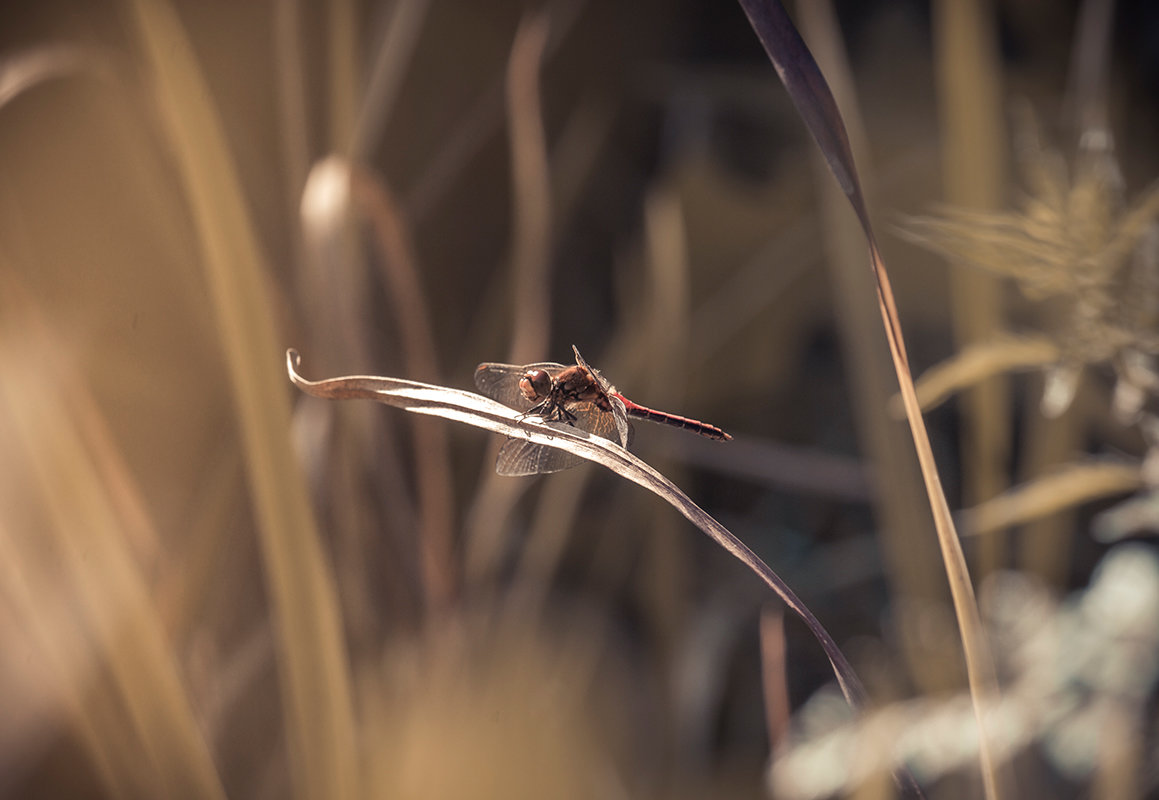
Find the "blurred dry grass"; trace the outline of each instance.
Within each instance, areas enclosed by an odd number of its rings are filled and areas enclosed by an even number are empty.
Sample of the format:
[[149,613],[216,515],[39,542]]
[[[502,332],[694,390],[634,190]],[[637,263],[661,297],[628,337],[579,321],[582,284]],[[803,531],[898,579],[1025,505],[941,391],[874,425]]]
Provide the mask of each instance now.
[[[0,708],[0,795],[19,797],[761,797],[775,729],[778,793],[808,795],[792,775],[807,763],[839,794],[890,793],[882,762],[803,762],[801,741],[848,734],[825,704],[825,657],[796,623],[774,624],[762,587],[663,505],[587,466],[535,481],[494,476],[494,443],[471,431],[368,404],[328,404],[293,393],[282,369],[284,347],[300,349],[313,375],[392,374],[466,388],[479,361],[564,359],[573,341],[631,397],[715,421],[739,437],[724,471],[719,450],[638,425],[637,448],[780,571],[852,654],[878,706],[909,700],[888,723],[963,736],[961,650],[905,436],[888,417],[880,320],[857,304],[855,251],[826,202],[800,125],[736,5],[586,2],[382,3],[51,2],[0,10]],[[995,575],[984,594],[1010,704],[1025,727],[1010,749],[1020,796],[1142,797],[1155,790],[1154,642],[1133,599],[1153,594],[1151,539],[1104,561],[1100,593],[1058,599],[1087,585],[1109,546],[1090,539],[1091,516],[1141,486],[1130,530],[1155,530],[1153,430],[1124,415],[1113,377],[1090,369],[1069,414],[1046,425],[1038,415],[1039,379],[1015,373],[985,396],[951,403],[927,417],[951,503],[967,506],[1031,480],[962,517],[996,534],[965,545]],[[945,202],[997,209],[1019,206],[1004,110],[1012,96],[1025,96],[1049,124],[1062,108],[1077,10],[1040,0],[955,5],[888,2],[838,4],[874,184],[873,205],[885,224]],[[986,377],[1052,362],[1052,342],[1028,338],[1017,352],[994,336],[1054,329],[1059,316],[1008,291],[896,240],[884,241],[915,370],[946,360],[927,385],[943,398]],[[1159,24],[1145,1],[1117,8],[1106,115],[1130,200],[1157,175],[1154,53]],[[960,760],[917,756],[930,797],[977,796],[975,751],[953,738]],[[1059,693],[1029,691],[1070,642],[1106,656]],[[846,475],[870,474],[871,503]],[[1111,726],[1101,750],[1086,740],[1101,723]],[[1062,638],[1034,640],[1031,623]],[[1135,413],[1151,413],[1148,385]],[[1072,149],[1065,125],[1052,139]]]

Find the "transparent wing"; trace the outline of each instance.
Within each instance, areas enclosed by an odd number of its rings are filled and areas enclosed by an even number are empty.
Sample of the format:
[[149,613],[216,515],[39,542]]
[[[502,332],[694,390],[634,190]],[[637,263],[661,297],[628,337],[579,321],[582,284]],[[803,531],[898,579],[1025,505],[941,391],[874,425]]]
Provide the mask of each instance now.
[[509,407],[522,411],[528,411],[533,404],[527,400],[519,390],[519,381],[526,372],[533,369],[543,369],[554,376],[564,369],[563,365],[552,362],[543,362],[521,366],[487,362],[479,365],[475,372],[475,384],[480,393]]
[[569,452],[533,443],[523,439],[509,438],[501,448],[496,461],[496,472],[503,476],[523,476],[556,472],[578,465],[583,459]]
[[610,395],[615,393],[615,389],[605,377],[597,370],[589,365],[579,352],[577,347],[573,344],[573,351],[578,365],[584,368],[592,375],[600,389],[605,393]]
[[[569,452],[517,438],[509,438],[500,450],[496,463],[496,473],[506,476],[523,476],[561,471],[580,464],[585,460]],[[573,423],[575,428],[614,442],[626,442],[630,437],[630,429],[621,411],[619,418],[615,412],[603,411],[593,403],[578,403],[569,408],[575,419]],[[621,440],[620,427],[621,421],[626,428]]]
[[[604,412],[606,416],[611,417],[611,430],[607,432],[592,432],[605,438],[617,442],[626,449],[629,445],[632,437],[632,431],[627,419],[627,414],[624,404],[616,395],[616,390],[604,376],[597,370],[589,365],[579,352],[577,347],[573,344],[573,351],[577,364],[587,370],[593,377],[601,391],[607,395],[613,410],[611,414]],[[610,424],[605,419],[604,425]]]
[[625,429],[621,436],[620,421],[615,412],[604,411],[594,404],[585,402],[569,405],[569,410],[576,418],[573,424],[578,428],[600,437],[625,446],[628,438],[626,416],[622,418]]
[[613,394],[607,395],[612,408],[612,413],[605,415],[613,417],[616,438],[612,440],[617,442],[626,449],[629,445],[632,437],[632,429],[628,422],[625,405],[619,397]]

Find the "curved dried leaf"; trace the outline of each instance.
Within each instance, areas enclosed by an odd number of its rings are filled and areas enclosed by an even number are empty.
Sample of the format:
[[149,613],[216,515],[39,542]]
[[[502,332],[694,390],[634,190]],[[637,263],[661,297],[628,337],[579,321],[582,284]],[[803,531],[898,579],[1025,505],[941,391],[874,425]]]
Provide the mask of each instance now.
[[1139,465],[1115,462],[1088,462],[1069,465],[1056,472],[1031,481],[962,513],[962,535],[977,535],[1021,524],[1095,500],[1136,490],[1143,484]]
[[857,676],[829,633],[782,579],[733,534],[698,506],[666,477],[616,443],[561,423],[549,423],[522,413],[481,395],[461,390],[389,377],[349,376],[316,381],[305,379],[296,370],[300,360],[297,351],[287,350],[287,371],[292,382],[306,394],[325,399],[369,399],[416,413],[427,414],[478,427],[516,439],[563,450],[579,458],[597,463],[660,496],[718,544],[757,574],[806,624],[825,650],[842,691],[853,707],[864,707],[865,692]]
[[[922,374],[916,382],[916,392],[922,410],[927,411],[938,406],[951,396],[996,374],[1014,370],[1031,370],[1058,362],[1060,355],[1057,345],[1047,339],[1037,338],[1006,338],[993,342],[968,347]],[[895,408],[900,411],[900,397],[894,396]]]
[[46,82],[81,75],[90,75],[98,77],[109,77],[113,70],[108,54],[95,49],[67,44],[42,46],[8,55],[0,61],[0,107],[9,103],[26,91]]

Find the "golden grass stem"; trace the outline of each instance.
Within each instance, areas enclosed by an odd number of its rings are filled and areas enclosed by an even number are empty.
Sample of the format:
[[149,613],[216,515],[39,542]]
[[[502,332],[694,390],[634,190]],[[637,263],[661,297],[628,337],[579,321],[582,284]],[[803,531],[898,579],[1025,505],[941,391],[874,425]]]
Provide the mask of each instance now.
[[[548,10],[525,15],[516,34],[507,65],[505,88],[513,201],[513,227],[507,311],[511,324],[511,338],[508,350],[509,362],[520,364],[545,360],[550,338],[550,315],[552,308],[550,285],[552,222],[552,187],[540,97],[541,68],[550,33]],[[527,484],[499,480],[490,468],[494,455],[488,451],[481,485],[468,520],[466,570],[468,583],[484,581],[493,573],[505,544],[506,522],[517,499],[524,493]]]
[[327,101],[328,151],[349,157],[354,154],[356,122],[360,97],[363,95],[360,68],[362,54],[359,17],[360,7],[354,0],[333,0],[325,4],[326,28],[328,42]]
[[307,82],[303,51],[302,0],[276,0],[273,5],[273,41],[275,57],[276,96],[279,125],[278,129],[284,176],[287,187],[287,211],[292,214],[297,212],[300,192],[306,183],[311,159],[310,129],[306,90]]
[[[935,64],[938,76],[945,194],[947,204],[992,211],[1004,201],[1006,158],[999,68],[993,10],[988,0],[941,0],[934,4]],[[963,394],[961,441],[963,488],[967,503],[976,503],[997,495],[1010,483],[1006,470],[1012,438],[1009,381],[999,372],[976,384]],[[984,271],[957,266],[949,271],[952,327],[957,350],[991,339],[1003,328],[1002,285],[997,277]],[[1007,562],[1006,539],[997,531],[983,539],[978,555],[980,576],[1001,567]]]
[[[1039,513],[1030,513],[1020,537],[1019,567],[1028,573],[1038,575],[1046,584],[1060,589],[1067,584],[1074,552],[1075,506],[1068,502],[1068,492],[1049,499],[1043,498],[1039,492],[1031,492],[1023,501],[1039,506]],[[1020,479],[1032,485],[1041,477],[1055,477],[1068,471],[1065,465],[1082,449],[1086,417],[1081,403],[1071,403],[1059,417],[1049,418],[1040,412],[1032,398],[1028,397]],[[1116,481],[1112,470],[1090,475],[1094,483],[1086,491],[1112,491]],[[1084,491],[1066,483],[1056,486],[1061,491]],[[1118,481],[1129,478],[1120,471]]]
[[[224,798],[224,791],[207,744],[192,709],[173,650],[140,563],[156,556],[134,550],[142,541],[156,544],[157,538],[127,468],[88,389],[62,355],[66,349],[52,337],[29,297],[9,278],[0,287],[5,324],[22,329],[24,353],[6,353],[5,380],[0,382],[0,404],[23,462],[29,466],[38,504],[47,520],[44,537],[30,530],[0,529],[0,554],[7,599],[12,601],[47,664],[51,678],[72,710],[82,740],[110,789],[131,796]],[[69,599],[59,604],[38,602],[37,596],[46,589]],[[45,570],[38,549],[52,552],[52,571]],[[110,726],[124,731],[126,737],[109,737]],[[99,678],[107,670],[109,687]],[[85,698],[88,691],[102,696]]]
[[780,745],[784,744],[788,736],[791,712],[788,688],[787,665],[787,644],[785,636],[783,611],[767,605],[761,612],[759,627],[762,683],[766,722],[770,748],[770,761],[774,758]]
[[514,225],[511,273],[512,285],[510,313],[512,328],[509,362],[519,364],[543,361],[550,338],[550,261],[552,215],[550,174],[540,98],[540,72],[549,30],[548,18],[544,12],[525,17],[517,31],[508,64],[506,89],[514,205]]
[[277,336],[268,287],[268,273],[221,124],[191,47],[171,5],[155,0],[126,0],[153,81],[164,132],[170,143],[202,250],[205,271],[238,416],[268,582],[281,671],[289,758],[297,795],[312,800],[341,800],[360,796],[355,726],[343,633],[333,573],[317,532],[303,474],[289,442],[290,410],[279,367]]
[[[962,512],[963,535],[977,535],[1027,523],[1058,512],[1074,508],[1084,503],[1137,490],[1143,483],[1140,466],[1136,464],[1104,462],[1070,464],[1009,490],[1001,495]],[[1063,548],[1067,533],[1059,531],[1054,547]]]
[[377,46],[362,103],[354,129],[353,157],[360,162],[368,158],[382,138],[425,22],[430,0],[399,0],[390,6],[381,41]]
[[[394,312],[408,374],[422,380],[437,381],[440,370],[427,299],[421,283],[417,257],[408,227],[392,194],[384,183],[368,170],[355,168],[351,172],[351,189],[354,200],[369,221],[380,253],[384,280]],[[429,419],[414,419],[414,457],[417,470],[416,482],[420,519],[420,554],[427,605],[437,613],[447,611],[457,594],[457,579],[453,553],[454,498],[450,480],[452,469],[445,427]]]
[[[994,341],[972,345],[923,373],[917,382],[916,389],[920,407],[925,411],[933,409],[961,390],[1002,372],[1043,368],[1058,361],[1060,354],[1058,346],[1044,337],[1004,337]],[[904,408],[898,408],[899,400],[893,402],[896,412],[904,413]]]
[[[899,607],[947,605],[946,587],[936,570],[939,557],[935,541],[914,534],[929,529],[932,522],[923,494],[921,475],[907,429],[889,414],[888,402],[895,389],[891,357],[880,331],[880,313],[874,298],[874,279],[863,265],[865,237],[838,187],[828,180],[823,160],[816,158],[821,199],[821,230],[833,288],[833,299],[860,444],[876,475],[890,478],[876,481],[873,494],[875,517],[895,604]],[[852,75],[831,5],[823,0],[808,0],[797,3],[802,31],[827,75],[850,128],[853,151],[861,155],[868,150],[857,102]],[[946,670],[936,668],[939,660],[926,651],[921,635],[905,616],[898,615],[902,644],[914,682],[925,691],[944,691],[951,688]]]
[[873,229],[843,122],[832,95],[814,59],[779,2],[760,3],[756,0],[739,0],[808,129],[822,151],[833,176],[844,191],[863,228],[876,281],[881,316],[925,484],[962,639],[972,703],[980,734],[980,757],[983,782],[988,800],[999,798],[999,779],[986,716],[998,700],[998,685],[969,574],[944,493],[916,394],[891,283]]
[[962,639],[972,704],[979,730],[979,751],[983,783],[987,800],[996,800],[1000,797],[998,767],[991,745],[987,713],[998,705],[999,689],[988,643],[981,622],[973,586],[940,479],[900,335],[900,329],[891,289],[876,244],[870,239],[871,255],[878,275],[883,318],[900,383],[902,397],[926,485],[929,504],[934,514],[935,526]]

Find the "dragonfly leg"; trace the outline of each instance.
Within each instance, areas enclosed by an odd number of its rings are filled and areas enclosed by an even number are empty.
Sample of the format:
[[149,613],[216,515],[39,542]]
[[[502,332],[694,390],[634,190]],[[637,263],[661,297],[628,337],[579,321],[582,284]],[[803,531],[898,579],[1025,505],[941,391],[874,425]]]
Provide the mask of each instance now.
[[565,422],[573,425],[577,418],[574,414],[552,399],[548,398],[526,411],[522,416],[538,416],[545,421],[552,422]]

